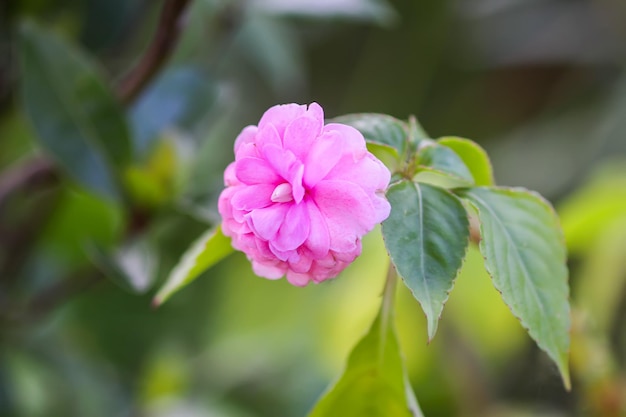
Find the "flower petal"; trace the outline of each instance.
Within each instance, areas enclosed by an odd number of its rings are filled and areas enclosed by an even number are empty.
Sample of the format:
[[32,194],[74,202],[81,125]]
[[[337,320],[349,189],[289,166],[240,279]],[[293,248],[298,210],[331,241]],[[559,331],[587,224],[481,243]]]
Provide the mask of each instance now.
[[316,119],[308,116],[303,116],[292,121],[286,128],[283,138],[283,144],[284,148],[290,150],[296,157],[302,161],[304,161],[308,152],[311,147],[313,142],[321,133],[323,125],[323,120]]
[[236,164],[237,163],[233,162],[229,164],[225,170],[224,175],[224,183],[226,187],[234,186],[237,185],[241,184],[239,180],[237,178],[235,172],[236,168]]
[[304,165],[300,161],[296,161],[291,170],[289,174],[288,180],[290,181],[292,189],[293,198],[296,203],[300,203],[305,195],[305,189],[303,183]]
[[298,204],[304,196],[305,192],[302,182],[304,171],[304,166],[295,156],[291,151],[283,149],[273,145],[269,145],[264,148],[264,152],[266,159],[273,170],[284,179],[290,183],[294,199]]
[[342,137],[344,144],[344,154],[350,154],[355,161],[361,158],[367,153],[366,143],[362,134],[356,129],[347,125],[335,123],[330,123],[323,127],[323,133],[336,132]]
[[227,219],[232,218],[232,205],[231,200],[234,195],[238,192],[239,187],[226,187],[221,193],[218,200],[218,211],[222,217]]
[[375,223],[381,223],[389,217],[391,208],[390,204],[384,195],[384,191],[374,193],[372,197],[371,195],[371,200],[373,204],[375,211],[375,220],[374,218]]
[[371,154],[367,154],[362,158],[355,161],[350,155],[344,155],[326,177],[327,180],[336,180],[349,181],[359,185],[363,189],[367,192],[384,191],[388,185],[390,178],[390,172],[384,165]]
[[288,259],[289,268],[295,272],[300,273],[307,273],[311,267],[313,260],[310,252],[302,249],[299,249],[294,255]]
[[383,194],[389,183],[390,177],[390,173],[386,166],[371,154],[368,154],[363,158],[355,163],[349,156],[344,156],[325,178],[329,180],[337,180],[348,181],[357,184],[365,191],[373,205],[375,210],[374,222],[379,223],[383,221],[389,216],[390,210],[390,205]]
[[282,141],[280,136],[274,125],[268,124],[260,128],[256,136],[256,143],[261,149],[268,145],[274,145],[282,148]]
[[272,107],[264,113],[259,122],[259,130],[270,124],[274,126],[280,136],[283,136],[285,130],[288,124],[295,119],[305,114],[308,106],[291,103],[290,104],[278,105]]
[[313,198],[324,218],[328,227],[330,238],[330,249],[339,252],[353,251],[357,247],[357,243],[361,236],[370,231],[375,225],[375,215],[374,206],[363,189],[350,182],[324,180],[317,184],[313,192]]
[[237,152],[235,154],[235,161],[238,161],[246,157],[260,157],[260,153],[258,148],[255,143],[242,143],[238,148]]
[[296,249],[305,242],[309,234],[310,228],[310,222],[306,204],[291,204],[283,222],[275,237],[271,242],[274,247],[280,251],[287,251]]
[[309,248],[317,260],[327,255],[330,249],[330,239],[328,227],[322,214],[313,200],[305,201],[308,212],[310,221],[310,230],[305,245]]
[[248,184],[275,184],[280,182],[281,178],[271,167],[265,160],[259,158],[245,157],[236,162],[236,166],[235,169],[237,178],[242,182]]
[[256,251],[255,254],[258,259],[275,260],[274,254],[270,250],[268,241],[257,238],[255,242]]
[[326,268],[317,267],[312,269],[309,273],[313,276],[313,280],[315,283],[319,283],[329,279],[334,278],[341,273],[344,269],[350,265],[350,263],[348,263],[337,261],[332,267]]
[[255,274],[262,277],[274,280],[279,279],[286,273],[286,266],[278,264],[274,265],[263,263],[252,259],[252,267]]
[[298,273],[291,270],[288,270],[286,275],[287,279],[291,284],[296,286],[303,287],[307,285],[311,279],[311,278],[308,274]]
[[254,184],[256,185],[240,186],[237,192],[232,196],[231,201],[233,208],[237,210],[251,211],[252,210],[266,207],[272,204],[271,197],[274,187],[272,184]]
[[324,118],[324,113],[323,109],[318,103],[314,102],[313,102],[308,106],[307,110],[307,114],[308,116],[321,121],[322,121],[323,124]]
[[275,246],[273,241],[270,241],[268,246],[274,257],[281,261],[286,262],[288,261],[290,257],[292,257],[295,252],[295,250],[290,250],[284,251],[277,248]]
[[341,135],[335,131],[331,131],[325,133],[314,142],[307,154],[305,162],[304,182],[309,188],[313,188],[320,180],[324,179],[327,175],[340,159],[343,153],[343,141]]
[[345,252],[332,252],[335,260],[339,262],[350,263],[352,262],[358,257],[362,250],[362,243],[361,239],[357,239],[356,246],[353,251]]
[[274,204],[268,207],[254,210],[249,214],[250,227],[256,235],[265,240],[272,240],[276,235],[286,216],[289,206],[286,204]]
[[265,159],[266,159],[272,169],[279,175],[286,180],[289,181],[289,177],[295,163],[296,163],[296,156],[291,152],[274,145],[269,145],[264,147],[263,151]]
[[250,125],[244,128],[238,136],[235,141],[234,146],[234,151],[237,155],[238,149],[242,146],[240,145],[252,143],[256,140],[255,139],[258,129],[257,126]]

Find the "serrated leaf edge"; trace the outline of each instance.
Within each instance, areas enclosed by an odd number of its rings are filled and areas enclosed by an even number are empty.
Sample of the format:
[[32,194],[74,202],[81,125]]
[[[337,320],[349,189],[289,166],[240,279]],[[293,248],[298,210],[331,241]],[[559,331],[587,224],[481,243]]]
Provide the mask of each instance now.
[[[520,187],[513,187],[497,186],[491,187],[486,186],[482,187],[472,187],[475,188],[483,188],[502,191],[509,193],[521,192],[527,195],[536,197],[541,204],[548,209],[556,227],[559,232],[559,236],[561,241],[565,258],[561,260],[565,263],[567,258],[565,240],[557,213],[551,204],[545,198],[535,191]],[[552,353],[545,348],[545,344],[535,338],[529,327],[525,321],[515,313],[503,297],[503,300],[513,315],[520,323],[534,341],[555,363],[560,372],[565,387],[568,392],[571,388],[570,372],[567,364],[567,360],[571,347],[569,343],[566,351],[564,352],[566,361],[563,368],[561,365],[561,359],[553,357]],[[479,245],[480,252],[485,262],[485,268],[492,280],[495,289],[502,295],[502,291],[494,285],[494,273],[490,269],[488,265],[487,258],[484,254],[484,240],[481,238]],[[465,199],[479,214],[481,210],[469,199]],[[568,305],[570,302],[570,288],[567,284],[567,297]],[[480,221],[479,229],[482,237],[483,233],[483,225]],[[571,333],[571,321],[567,333]]]
[[[467,255],[470,244],[470,238],[471,234],[469,218],[468,216],[467,223],[468,235],[464,253],[460,264],[456,271],[454,278],[452,280],[450,288],[445,293],[445,297],[442,301],[441,308],[433,325],[432,332],[431,329],[431,321],[422,304],[415,295],[415,293],[406,282],[404,277],[397,268],[394,258],[388,250],[385,244],[385,248],[390,259],[398,275],[402,280],[405,286],[411,293],[413,297],[419,304],[426,318],[428,330],[428,345],[434,339],[438,327],[438,323],[442,317],[445,305],[449,299],[450,294],[454,287],[460,272],[467,258]],[[438,187],[431,184],[426,185],[437,188],[453,196],[460,203],[467,215],[468,214],[462,200],[455,194],[444,188]],[[403,181],[410,182],[414,185],[421,185],[413,181],[406,180],[402,180],[391,184],[389,188],[394,185],[397,185]],[[383,232],[383,241],[385,242],[385,236]]]

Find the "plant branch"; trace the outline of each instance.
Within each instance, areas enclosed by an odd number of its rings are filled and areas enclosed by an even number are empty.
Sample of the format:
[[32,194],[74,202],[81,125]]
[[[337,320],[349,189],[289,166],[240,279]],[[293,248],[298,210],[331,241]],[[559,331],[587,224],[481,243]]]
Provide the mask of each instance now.
[[42,155],[39,155],[17,164],[4,172],[0,179],[0,210],[4,207],[9,197],[17,191],[22,189],[41,184],[55,184],[58,180],[58,176],[53,162],[48,158]]
[[[124,103],[128,104],[143,90],[172,52],[178,38],[180,26],[180,20],[189,0],[166,0],[162,10],[156,34],[146,53],[137,65],[125,78],[117,88],[117,94]],[[19,189],[27,188],[33,183],[37,183],[41,180],[47,180],[53,183],[57,182],[59,178],[57,168],[53,161],[42,155],[38,155],[13,169],[6,172],[0,177],[0,210],[8,197]]]
[[[50,160],[42,156],[37,156],[13,165],[0,176],[0,229],[0,251],[5,251],[7,256],[0,257],[0,289],[5,297],[8,289],[16,280],[25,263],[41,229],[49,219],[58,200],[58,191],[55,187],[59,182],[59,176]],[[28,190],[29,199],[22,199],[29,203],[17,206],[12,203],[14,195],[20,195],[25,198]]]
[[[169,57],[175,48],[180,32],[182,16],[190,0],[165,0],[154,37],[143,56],[138,63],[123,79],[116,89],[117,94],[121,101],[127,105],[133,101],[149,83]],[[6,208],[9,198],[19,192],[25,192],[34,186],[42,184],[49,186],[58,184],[60,180],[59,169],[49,157],[38,155],[4,172],[0,177],[0,212]],[[86,280],[84,270],[79,277],[73,276],[57,284],[33,298],[24,311],[24,317],[40,317],[75,295],[87,289],[95,282],[100,280],[102,276],[94,272],[88,273]],[[131,234],[138,227],[134,224],[128,229]],[[27,237],[29,240],[36,239],[35,235]]]
[[166,0],[161,13],[156,33],[146,52],[135,67],[126,75],[117,88],[120,99],[127,104],[134,100],[156,74],[162,65],[167,59],[173,51],[179,37],[181,25],[181,18],[189,0]]

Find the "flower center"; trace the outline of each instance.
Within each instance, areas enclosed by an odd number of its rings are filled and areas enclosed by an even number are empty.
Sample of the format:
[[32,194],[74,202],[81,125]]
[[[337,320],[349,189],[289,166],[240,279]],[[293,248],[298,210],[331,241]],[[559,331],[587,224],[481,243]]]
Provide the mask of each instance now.
[[276,203],[280,203],[289,202],[293,200],[292,189],[291,185],[288,183],[282,183],[275,188],[271,196],[271,201]]

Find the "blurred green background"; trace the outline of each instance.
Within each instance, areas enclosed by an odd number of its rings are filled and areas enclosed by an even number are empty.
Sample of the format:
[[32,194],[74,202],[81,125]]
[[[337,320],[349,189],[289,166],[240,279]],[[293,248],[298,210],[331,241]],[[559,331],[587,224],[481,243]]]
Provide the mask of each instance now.
[[[621,0],[193,0],[184,12],[178,45],[150,83],[125,107],[134,149],[132,164],[122,173],[127,195],[121,201],[101,193],[62,169],[17,187],[13,186],[44,153],[24,108],[20,84],[27,69],[19,64],[18,27],[29,19],[91,58],[114,91],[153,39],[164,1],[84,0],[6,0],[0,4],[0,407],[1,416],[235,416],[303,416],[341,370],[346,356],[376,314],[388,262],[378,229],[365,239],[363,255],[335,281],[302,288],[254,277],[246,258],[237,253],[212,269],[155,311],[150,305],[153,294],[194,238],[220,220],[215,209],[224,167],[232,160],[232,143],[243,126],[256,123],[265,109],[280,102],[321,103],[328,117],[357,112],[382,112],[403,119],[414,113],[431,136],[455,135],[471,138],[484,146],[492,158],[497,183],[536,189],[553,202],[561,215],[570,254],[571,278],[573,391],[564,392],[555,366],[535,346],[493,289],[476,249],[471,250],[446,307],[436,339],[427,346],[424,314],[407,290],[399,289],[398,332],[414,390],[426,416],[626,416],[626,61],[626,4]],[[98,179],[101,174],[96,165],[86,167],[85,176]],[[56,165],[67,167],[73,161],[57,160]]]

